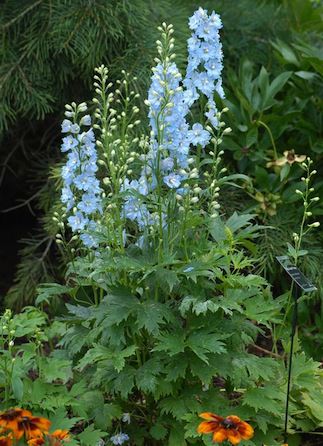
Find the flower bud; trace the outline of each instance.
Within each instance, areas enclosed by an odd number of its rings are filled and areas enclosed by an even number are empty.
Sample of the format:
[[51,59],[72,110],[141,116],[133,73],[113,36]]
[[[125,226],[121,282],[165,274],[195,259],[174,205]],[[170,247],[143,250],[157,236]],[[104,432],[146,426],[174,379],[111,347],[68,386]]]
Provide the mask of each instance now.
[[312,228],[316,228],[320,226],[320,222],[315,222],[313,223],[308,225],[308,227]]

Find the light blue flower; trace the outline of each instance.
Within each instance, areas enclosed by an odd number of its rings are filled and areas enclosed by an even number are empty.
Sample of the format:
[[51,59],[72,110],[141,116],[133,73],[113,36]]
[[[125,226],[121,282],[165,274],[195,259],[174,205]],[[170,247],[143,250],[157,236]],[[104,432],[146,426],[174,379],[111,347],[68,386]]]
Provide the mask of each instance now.
[[207,72],[198,72],[200,73],[195,73],[192,77],[195,87],[199,89],[201,92],[207,96],[211,96],[211,94],[213,98],[213,94],[215,89],[215,85],[213,79],[211,79]]
[[221,74],[223,67],[222,61],[223,57],[219,31],[222,27],[222,23],[219,15],[213,11],[209,17],[206,10],[199,8],[193,15],[189,21],[189,26],[193,31],[193,35],[188,41],[188,62],[186,76],[183,82],[186,89],[184,96],[187,103],[191,106],[196,97],[196,88],[208,98],[208,110],[206,114],[212,124],[218,125],[216,118],[217,112],[214,101],[214,93],[217,92],[221,98],[224,98],[224,92],[222,86]]
[[166,171],[171,171],[174,167],[174,159],[170,157],[167,157],[161,161],[161,170]]
[[189,20],[189,25],[190,29],[195,30],[201,25],[205,22],[205,20],[207,17],[207,11],[200,7],[193,15]]
[[178,174],[174,173],[170,173],[170,174],[164,177],[163,180],[166,185],[170,188],[172,189],[176,189],[179,188],[180,185],[182,180],[182,176]]
[[80,132],[80,128],[78,124],[72,124],[70,127],[70,132],[76,134],[78,134]]
[[95,136],[92,128],[85,132],[84,132],[78,135],[78,138],[81,143],[85,145],[87,145],[95,142]]
[[127,178],[121,188],[122,191],[132,190],[137,192],[142,195],[147,195],[149,191],[147,180],[147,178],[143,175],[138,179],[140,180],[135,180],[129,181]]
[[193,125],[192,130],[188,131],[191,138],[191,140],[194,145],[198,145],[198,144],[204,147],[207,145],[210,140],[211,136],[209,132],[205,130],[204,129],[202,125],[198,123],[197,123]]
[[138,198],[134,197],[129,197],[125,202],[123,207],[124,217],[132,221],[136,221],[141,229],[146,226],[151,222],[150,215],[144,203],[141,202]]
[[62,169],[61,175],[64,181],[64,185],[66,185],[70,186],[73,182],[75,167],[69,163],[67,163]]
[[89,222],[88,218],[84,216],[84,214],[78,211],[75,214],[67,218],[70,228],[71,226],[72,231],[75,232],[79,230],[83,230],[88,223]]
[[[85,132],[80,133],[80,126],[76,123],[73,124],[70,120],[65,119],[62,124],[62,133],[70,132],[78,136],[69,135],[63,138],[63,142],[61,148],[62,152],[68,152],[66,164],[62,168],[61,175],[63,179],[63,185],[61,197],[61,201],[65,205],[67,213],[76,206],[77,212],[66,219],[73,232],[81,232],[80,237],[84,245],[89,248],[94,248],[98,246],[98,242],[95,236],[91,232],[98,230],[98,226],[94,219],[96,213],[102,213],[102,204],[100,183],[95,176],[95,172],[98,170],[97,163],[97,156],[95,144],[95,136],[92,128]],[[80,125],[91,125],[91,119],[89,115],[85,115],[81,120]]]
[[67,185],[63,187],[61,193],[61,200],[66,206],[67,211],[68,211],[73,208],[75,202],[74,200],[74,196],[72,191],[68,185]]
[[87,191],[90,189],[92,190],[99,191],[99,182],[95,177],[91,176],[86,171],[76,176],[74,180],[74,184],[78,190],[83,191]]
[[121,445],[127,441],[129,440],[129,436],[126,434],[121,432],[111,437],[110,440],[114,445]]
[[67,157],[68,161],[67,165],[68,164],[72,169],[75,169],[81,165],[79,154],[75,151],[73,151],[69,153]]
[[71,135],[69,135],[63,138],[63,143],[61,147],[61,151],[64,152],[66,152],[72,149],[78,145],[78,140]]
[[85,246],[88,248],[97,248],[98,246],[98,242],[95,236],[91,234],[87,233],[82,233],[80,236],[80,238]]
[[100,197],[93,193],[89,192],[82,195],[82,200],[78,203],[77,208],[86,214],[86,215],[91,214],[97,211],[102,212],[102,207]]
[[67,133],[71,131],[71,127],[72,123],[70,120],[64,119],[61,125],[62,131],[61,129],[62,133]]

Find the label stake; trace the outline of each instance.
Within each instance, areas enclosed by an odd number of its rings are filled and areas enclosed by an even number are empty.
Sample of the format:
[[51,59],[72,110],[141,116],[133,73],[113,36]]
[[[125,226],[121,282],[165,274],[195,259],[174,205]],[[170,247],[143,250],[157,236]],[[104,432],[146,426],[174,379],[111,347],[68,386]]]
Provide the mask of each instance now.
[[294,340],[298,319],[298,304],[299,292],[300,288],[303,292],[309,292],[317,290],[314,284],[304,276],[302,272],[294,265],[290,261],[288,256],[277,256],[276,258],[283,268],[291,278],[296,285],[293,289],[294,300],[292,320],[291,335],[291,341],[289,358],[288,365],[288,374],[287,389],[285,410],[284,431],[284,444],[287,444],[288,435],[287,433],[289,413],[289,399],[291,384],[292,364],[293,358],[294,344]]

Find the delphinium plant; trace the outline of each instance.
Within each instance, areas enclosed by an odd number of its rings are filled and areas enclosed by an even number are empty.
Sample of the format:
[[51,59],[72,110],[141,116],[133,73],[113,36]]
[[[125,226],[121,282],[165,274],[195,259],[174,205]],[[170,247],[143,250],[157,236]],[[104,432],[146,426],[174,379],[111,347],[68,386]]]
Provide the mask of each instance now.
[[[94,83],[96,94],[92,104],[68,105],[62,128],[64,135],[62,151],[67,153],[68,160],[62,171],[62,210],[57,216],[61,230],[57,235],[57,244],[71,254],[66,286],[44,286],[38,301],[49,301],[54,295],[69,294],[73,300],[69,305],[68,329],[60,342],[74,362],[75,378],[80,377],[88,389],[79,396],[79,408],[73,409],[75,415],[86,413],[89,420],[106,432],[107,444],[156,445],[180,446],[219,443],[259,445],[265,443],[272,446],[281,444],[286,381],[284,357],[256,345],[258,337],[264,335],[273,323],[280,324],[282,301],[273,299],[267,281],[254,273],[256,247],[255,240],[261,228],[253,223],[253,215],[233,213],[229,218],[222,215],[219,196],[225,201],[225,187],[247,177],[240,175],[228,176],[221,162],[221,142],[231,131],[223,120],[226,110],[217,110],[215,98],[224,97],[221,80],[222,52],[219,33],[222,25],[219,15],[199,8],[188,22],[193,35],[188,39],[188,62],[185,76],[180,73],[175,63],[173,27],[164,23],[160,28],[161,38],[157,43],[158,54],[147,99],[149,131],[139,132],[137,96],[131,89],[131,80],[126,73],[113,93],[105,66],[97,68]],[[316,384],[318,365],[311,362],[294,380],[303,396]],[[295,399],[291,421],[296,425],[303,402]],[[316,415],[311,413],[312,424],[317,422]],[[198,414],[206,420],[199,425]],[[260,350],[263,356],[255,355]]]

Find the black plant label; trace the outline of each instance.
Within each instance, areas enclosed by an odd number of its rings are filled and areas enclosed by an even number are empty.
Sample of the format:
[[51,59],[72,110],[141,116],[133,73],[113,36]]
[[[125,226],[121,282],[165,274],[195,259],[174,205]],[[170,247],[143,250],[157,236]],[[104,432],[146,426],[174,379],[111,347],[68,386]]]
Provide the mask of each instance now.
[[287,273],[298,286],[305,292],[309,292],[316,291],[317,289],[315,285],[307,278],[304,275],[299,269],[299,268],[292,264],[288,256],[275,256],[278,261],[282,266]]

